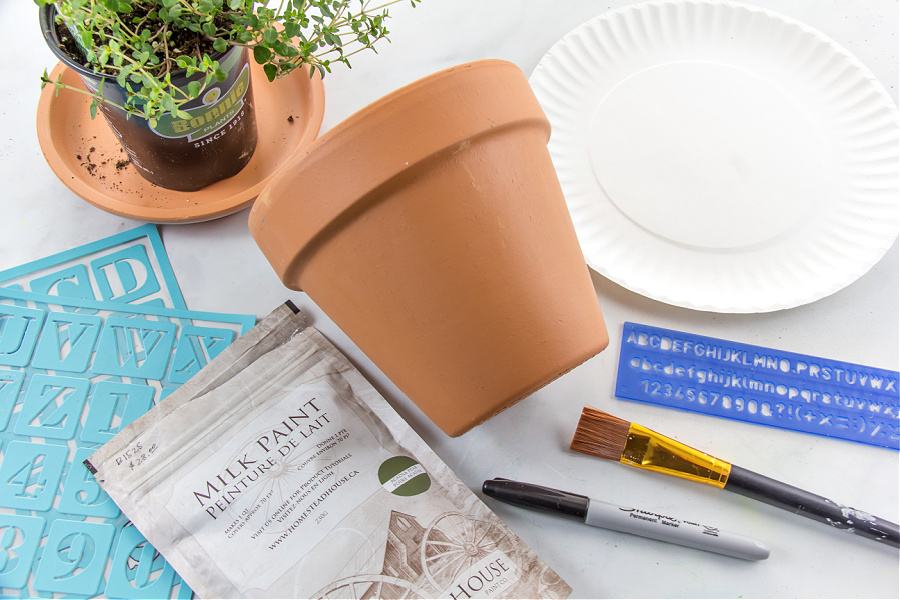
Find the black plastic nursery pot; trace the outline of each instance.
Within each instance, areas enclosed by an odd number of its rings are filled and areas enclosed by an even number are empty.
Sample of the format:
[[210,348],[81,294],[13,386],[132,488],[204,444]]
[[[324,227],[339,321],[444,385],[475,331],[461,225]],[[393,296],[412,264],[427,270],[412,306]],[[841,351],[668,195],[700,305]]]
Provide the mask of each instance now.
[[[99,104],[101,112],[138,173],[145,179],[163,188],[181,191],[195,191],[236,174],[250,161],[256,148],[258,138],[251,82],[248,50],[236,47],[213,57],[228,74],[226,80],[209,85],[202,96],[182,106],[192,117],[184,120],[167,113],[159,118],[155,128],[145,119],[128,114],[110,103],[125,105],[126,90],[119,86],[114,77],[96,73],[76,60],[65,50],[57,32],[56,8],[48,4],[40,9],[40,26],[46,42],[60,61],[79,75],[86,88],[95,92],[102,86],[103,97],[110,101]],[[187,77],[185,69],[173,73],[172,81],[180,88],[187,89],[187,85],[201,76]],[[60,93],[77,93],[63,89]]]

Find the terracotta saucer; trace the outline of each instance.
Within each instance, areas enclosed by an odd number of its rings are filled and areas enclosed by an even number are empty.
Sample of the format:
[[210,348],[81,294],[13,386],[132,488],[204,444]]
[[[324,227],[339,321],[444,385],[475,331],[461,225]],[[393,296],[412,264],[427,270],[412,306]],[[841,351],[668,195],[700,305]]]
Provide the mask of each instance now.
[[[253,158],[239,174],[195,192],[182,192],[165,189],[144,180],[131,165],[123,164],[127,157],[103,117],[90,118],[88,96],[64,89],[57,95],[53,86],[48,85],[43,90],[38,104],[37,129],[41,149],[52,170],[67,187],[84,200],[108,212],[135,219],[163,223],[187,223],[209,220],[231,214],[249,206],[278,170],[306,148],[317,137],[324,113],[324,86],[318,74],[311,79],[306,71],[297,71],[282,79],[269,83],[260,66],[252,63],[251,72],[259,133],[259,142]],[[60,75],[63,83],[84,89],[76,73],[59,63],[49,77],[54,80]]]

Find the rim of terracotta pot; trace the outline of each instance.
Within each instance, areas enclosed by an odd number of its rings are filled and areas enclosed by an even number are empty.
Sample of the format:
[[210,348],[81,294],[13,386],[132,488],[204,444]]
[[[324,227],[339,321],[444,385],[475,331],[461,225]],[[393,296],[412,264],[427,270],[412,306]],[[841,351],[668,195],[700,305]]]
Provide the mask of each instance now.
[[[257,243],[285,285],[298,290],[297,277],[302,270],[305,258],[334,227],[382,196],[378,191],[401,177],[412,177],[430,161],[466,148],[474,138],[517,126],[536,127],[543,131],[545,144],[550,135],[550,124],[519,67],[504,59],[485,59],[453,66],[426,76],[389,93],[354,113],[322,135],[274,178],[255,201],[249,217],[250,229]],[[293,229],[279,228],[280,223],[296,221],[288,217],[302,210],[303,218]],[[433,127],[441,119],[454,123],[454,127]],[[344,169],[344,176],[337,180],[334,168]],[[477,102],[479,110],[459,110]],[[459,91],[462,85],[470,86],[464,95]],[[424,138],[418,132],[428,131]]]

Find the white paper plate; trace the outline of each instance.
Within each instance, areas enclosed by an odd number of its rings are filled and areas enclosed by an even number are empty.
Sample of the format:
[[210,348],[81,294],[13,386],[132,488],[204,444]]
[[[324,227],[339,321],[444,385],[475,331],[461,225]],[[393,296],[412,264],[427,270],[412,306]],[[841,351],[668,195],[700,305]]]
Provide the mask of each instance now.
[[766,10],[728,2],[659,1],[602,14],[569,33],[545,54],[530,81],[553,127],[550,149],[588,265],[631,291],[671,304],[707,311],[745,313],[786,309],[816,300],[844,288],[871,268],[889,248],[898,234],[898,109],[878,81],[858,60],[826,36],[798,22]]

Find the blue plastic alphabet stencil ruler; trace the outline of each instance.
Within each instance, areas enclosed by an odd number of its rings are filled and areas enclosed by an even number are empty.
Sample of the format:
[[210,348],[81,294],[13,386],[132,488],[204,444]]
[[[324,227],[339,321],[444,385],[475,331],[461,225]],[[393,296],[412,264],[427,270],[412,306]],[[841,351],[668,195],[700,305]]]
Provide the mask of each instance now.
[[135,304],[145,304],[182,309],[186,308],[156,225],[149,224],[16,267],[0,271],[0,286],[58,296]]
[[618,369],[616,397],[651,403],[717,416],[896,449],[900,449],[900,387],[898,372],[627,322],[624,327]]
[[[155,226],[150,225],[0,274],[0,300],[0,559],[0,597],[40,597],[191,598],[193,593],[102,491],[82,463],[87,456],[188,379],[255,323],[255,316],[205,313],[169,307],[184,305]],[[28,291],[39,289],[51,295]]]

